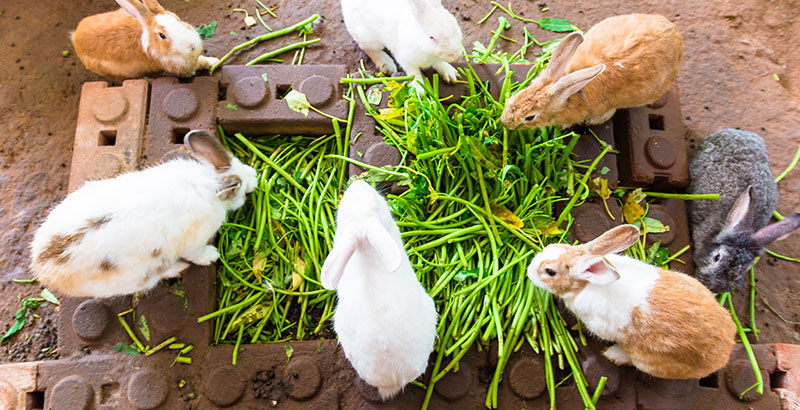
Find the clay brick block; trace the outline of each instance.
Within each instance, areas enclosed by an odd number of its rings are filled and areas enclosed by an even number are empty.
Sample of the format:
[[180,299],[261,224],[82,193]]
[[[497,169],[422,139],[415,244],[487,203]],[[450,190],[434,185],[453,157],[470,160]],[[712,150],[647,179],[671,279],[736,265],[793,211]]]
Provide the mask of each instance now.
[[[207,346],[211,337],[211,320],[198,325],[196,318],[214,310],[215,300],[211,284],[216,272],[215,267],[193,265],[182,274],[184,279],[182,283],[184,296],[179,296],[179,289],[173,289],[160,285],[150,291],[140,300],[135,309],[137,317],[144,315],[148,324],[151,336],[150,341],[145,340],[129,314],[124,317],[143,344],[154,346],[171,336],[176,336],[181,343],[194,344],[195,348]],[[93,350],[106,350],[120,343],[128,344],[133,343],[117,319],[117,314],[132,308],[132,296],[128,296],[105,299],[63,298],[58,319],[58,347],[62,357],[81,352],[86,348]]]
[[777,369],[772,378],[772,390],[776,392],[780,396],[782,409],[787,410],[797,410],[800,405],[800,345],[794,345],[778,343],[771,345],[774,350],[777,363],[776,366]]
[[211,77],[195,77],[192,82],[184,83],[173,77],[155,78],[152,83],[151,99],[144,153],[145,159],[144,164],[151,165],[156,163],[167,153],[183,146],[183,138],[191,129],[206,129],[216,134],[216,118],[217,100],[219,92],[219,79]]
[[39,394],[37,391],[37,375],[38,367],[40,362],[31,362],[29,363],[13,363],[0,365],[0,409],[32,409],[36,398]]
[[[606,200],[608,211],[599,198],[592,201],[584,203],[579,206],[573,208],[572,215],[574,219],[569,239],[573,240],[577,239],[580,243],[585,243],[591,241],[610,229],[623,223],[622,215],[622,211],[618,204],[616,199],[610,198]],[[555,217],[563,210],[563,204],[557,207],[558,214]],[[614,219],[609,216],[609,210]]]
[[[691,243],[685,201],[677,199],[660,199],[650,205],[647,216],[659,220],[663,224],[670,227],[669,231],[663,233],[653,234],[648,234],[647,239],[648,247],[657,241],[661,241],[661,246],[669,249],[671,255],[679,251]],[[686,263],[674,261],[669,264],[670,269],[682,272],[693,276],[694,270],[694,266],[692,256],[692,250],[691,248],[677,258]]]
[[651,105],[619,110],[613,118],[616,142],[621,153],[619,158],[621,184],[632,186],[650,186],[655,189],[671,190],[686,187],[689,182],[687,150],[685,138],[685,130],[682,120],[677,84],[673,84],[665,95]]
[[[480,80],[485,83],[490,94],[497,100],[506,76],[501,64],[472,64],[461,62],[451,64],[460,72],[469,70],[470,64]],[[451,84],[445,83],[439,75],[438,87],[439,97],[444,98],[452,95],[452,97],[444,101],[445,104],[460,103],[463,96],[469,95],[467,84],[458,81]],[[532,66],[524,64],[511,64],[509,67],[512,82],[523,82]],[[438,73],[432,69],[428,69],[422,72],[432,83],[433,75]],[[460,75],[460,80],[464,79],[464,75]]]
[[[334,132],[331,120],[311,110],[307,117],[290,109],[282,97],[290,88],[304,93],[312,106],[330,115],[346,119],[349,104],[341,98],[345,87],[339,84],[340,79],[345,76],[345,66],[335,65],[311,65],[305,66],[269,65],[257,66],[223,66],[220,76],[221,96],[217,113],[219,123],[227,133],[239,132],[250,135],[282,134],[293,135],[322,135]],[[261,76],[265,74],[267,81]]]
[[82,86],[68,191],[72,192],[88,180],[109,178],[135,169],[142,147],[148,98],[148,83],[144,80],[126,80],[121,87],[109,87],[106,82],[87,82]]
[[[576,156],[575,160],[588,165],[599,156],[604,147],[598,142],[595,136],[605,143],[613,147],[615,146],[614,128],[612,120],[605,123],[586,127],[577,127],[573,130],[581,136],[578,140],[572,151]],[[609,150],[598,163],[595,169],[591,174],[591,178],[601,177],[608,181],[608,187],[612,190],[616,188],[619,177],[619,173],[617,163],[617,154]]]

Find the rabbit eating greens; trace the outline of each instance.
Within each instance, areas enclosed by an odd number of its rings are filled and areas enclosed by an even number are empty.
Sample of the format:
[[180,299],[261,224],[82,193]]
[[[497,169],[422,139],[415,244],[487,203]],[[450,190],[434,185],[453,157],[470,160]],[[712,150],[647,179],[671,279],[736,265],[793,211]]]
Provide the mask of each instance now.
[[687,210],[690,219],[697,278],[712,291],[717,293],[729,291],[743,283],[745,275],[756,257],[762,254],[766,245],[798,228],[800,224],[800,213],[796,212],[773,224],[767,225],[778,203],[778,189],[771,171],[766,147],[762,138],[755,133],[733,129],[725,129],[706,137],[698,147],[689,165],[690,183],[687,192],[692,194],[711,193],[721,194],[719,200],[695,200],[687,202]]
[[448,63],[460,58],[462,51],[462,32],[454,16],[443,7],[440,0],[341,0],[342,13],[347,30],[380,71],[390,75],[398,70],[391,57],[382,49],[388,49],[407,74],[415,76],[413,85],[419,89],[418,81],[422,81],[421,68],[433,67],[448,83],[457,79],[458,71]]
[[216,247],[207,244],[225,220],[227,211],[234,210],[244,205],[245,193],[254,191],[257,182],[255,170],[236,159],[221,145],[216,136],[204,130],[195,130],[186,134],[184,141],[193,158],[175,158],[152,168],[123,174],[111,179],[87,182],[55,207],[35,234],[32,244],[32,271],[42,283],[69,296],[108,297],[148,290],[164,279],[178,276],[191,263],[208,265],[219,257]]
[[191,76],[199,69],[208,69],[220,60],[215,58],[202,56],[202,39],[192,26],[184,22],[175,14],[166,10],[155,0],[115,0],[122,8],[115,11],[89,16],[81,20],[71,37],[77,55],[86,68],[101,75],[117,80],[139,78],[149,74],[164,72],[185,76]]
[[507,100],[501,119],[508,129],[542,127],[560,124],[563,128],[576,123],[600,124],[611,118],[617,109],[651,104],[663,95],[677,76],[684,45],[676,26],[661,15],[630,14],[608,18],[593,26],[584,36],[577,32],[567,35],[554,51],[547,68],[534,79],[530,85]]
[[368,384],[376,387],[383,400],[391,398],[425,371],[435,338],[437,315],[433,301],[420,284],[404,250],[399,230],[384,199],[364,181],[355,181],[345,190],[337,214],[337,228],[332,249],[322,266],[321,281],[325,289],[337,290],[338,302],[334,318],[334,328],[346,356],[360,377]]
[[568,309],[574,313],[591,332],[603,339],[617,343],[603,352],[604,356],[618,365],[632,365],[644,372],[656,377],[674,379],[701,378],[725,366],[734,344],[735,326],[729,313],[717,303],[710,291],[695,279],[684,274],[665,270],[617,253],[627,249],[639,240],[639,229],[632,225],[622,225],[608,231],[592,241],[582,245],[550,244],[534,257],[527,271],[528,277],[538,286],[561,298]]

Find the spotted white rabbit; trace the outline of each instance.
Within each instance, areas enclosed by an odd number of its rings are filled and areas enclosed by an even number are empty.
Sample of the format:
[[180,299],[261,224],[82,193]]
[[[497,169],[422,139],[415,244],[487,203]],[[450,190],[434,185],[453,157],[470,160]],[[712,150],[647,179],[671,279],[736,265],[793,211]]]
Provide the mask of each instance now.
[[433,300],[420,284],[404,250],[399,229],[393,220],[387,202],[367,182],[355,181],[346,189],[337,213],[337,227],[333,248],[323,264],[321,275],[322,284],[326,289],[337,289],[338,302],[334,319],[334,328],[346,356],[361,378],[367,383],[376,387],[383,400],[391,398],[407,384],[425,372],[435,339],[437,316]]
[[148,290],[164,279],[178,276],[189,264],[208,265],[219,258],[218,250],[208,243],[225,220],[227,212],[241,207],[245,200],[245,194],[254,190],[257,183],[255,170],[236,159],[223,147],[216,136],[204,130],[194,130],[186,134],[184,141],[193,158],[175,158],[153,167],[120,175],[114,178],[88,182],[68,196],[52,210],[33,238],[31,270],[43,284],[66,295],[102,298]]
[[656,377],[674,379],[702,378],[726,365],[733,347],[736,328],[729,313],[717,303],[710,291],[695,279],[685,274],[661,269],[632,258],[617,254],[639,241],[639,229],[632,225],[622,225],[608,231],[592,241],[582,245],[550,244],[534,257],[527,271],[528,277],[538,286],[560,297],[568,308],[579,318],[590,332],[615,344],[604,351],[604,356],[618,365],[632,365],[644,372]]

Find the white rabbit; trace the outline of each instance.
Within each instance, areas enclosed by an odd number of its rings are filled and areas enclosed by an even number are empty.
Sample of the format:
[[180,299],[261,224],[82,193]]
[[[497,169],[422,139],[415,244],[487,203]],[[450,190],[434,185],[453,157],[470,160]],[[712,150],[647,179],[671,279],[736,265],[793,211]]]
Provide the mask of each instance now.
[[166,10],[155,0],[116,0],[122,9],[86,17],[80,21],[71,38],[76,54],[89,70],[113,79],[120,80],[135,78],[164,71],[182,76],[192,76],[197,69],[208,69],[220,60],[216,58],[202,56],[202,39],[192,26],[184,22],[175,14]]
[[[462,55],[462,32],[454,16],[441,5],[441,0],[341,0],[342,13],[348,32],[371,59],[379,70],[387,74],[395,73],[397,68],[391,57],[382,49],[387,48],[399,65],[410,75],[414,75],[416,80],[422,81],[421,68],[433,67],[448,84],[458,78],[458,71],[450,64]],[[415,81],[411,83],[419,89],[419,84]]]
[[386,201],[366,182],[354,181],[344,193],[337,215],[337,229],[332,250],[323,264],[321,275],[322,284],[326,289],[338,289],[338,303],[334,319],[334,328],[346,356],[361,378],[367,383],[378,388],[380,396],[385,400],[394,396],[407,384],[424,373],[433,347],[436,331],[437,315],[433,301],[420,284],[404,251],[399,229],[393,220]]
[[655,377],[675,379],[702,378],[726,365],[734,344],[736,328],[729,313],[717,303],[710,291],[695,279],[685,274],[661,269],[632,258],[616,254],[636,243],[640,235],[638,228],[632,225],[621,225],[582,245],[550,244],[534,257],[526,273],[534,284],[562,298],[566,306],[585,324],[586,328],[599,337],[617,343],[603,352],[604,356],[618,365],[633,365],[638,369]]
[[244,204],[245,193],[254,191],[257,182],[255,170],[236,159],[221,145],[216,136],[204,130],[193,130],[185,135],[184,142],[194,158],[177,158],[148,169],[123,174],[111,179],[88,182],[57,205],[33,236],[31,270],[44,285],[70,296],[107,297],[151,289],[162,279],[178,276],[190,264],[207,265],[219,258],[218,250],[208,243],[225,220],[227,211],[239,208]]

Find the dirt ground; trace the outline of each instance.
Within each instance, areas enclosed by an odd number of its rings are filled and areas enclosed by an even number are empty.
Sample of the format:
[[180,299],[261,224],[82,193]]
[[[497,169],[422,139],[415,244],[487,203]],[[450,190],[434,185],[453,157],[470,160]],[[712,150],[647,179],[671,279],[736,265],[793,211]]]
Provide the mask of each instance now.
[[[720,128],[739,127],[760,133],[766,141],[776,175],[788,165],[800,141],[800,51],[795,46],[800,30],[800,0],[676,1],[575,0],[567,2],[548,0],[513,0],[514,11],[529,18],[552,17],[568,18],[584,31],[608,15],[636,12],[664,14],[680,27],[686,46],[679,82],[681,102],[689,137],[698,140]],[[50,207],[65,197],[81,83],[103,79],[85,70],[73,53],[62,57],[62,51],[70,50],[68,34],[84,16],[117,8],[112,0],[71,1],[69,7],[32,7],[28,2],[4,1],[0,4],[0,125],[0,242],[0,333],[10,327],[22,297],[39,296],[40,285],[13,283],[10,278],[28,277],[28,242]],[[307,51],[304,64],[346,64],[353,69],[360,58],[367,58],[345,31],[337,0],[311,1],[271,0],[264,3],[280,5],[277,19],[264,16],[273,29],[284,27],[317,12],[323,17],[314,28],[323,41]],[[163,5],[196,26],[215,20],[219,23],[215,36],[206,42],[206,55],[220,56],[233,46],[266,31],[260,25],[247,29],[242,22],[243,15],[231,10],[242,6],[252,11],[257,4],[252,0],[162,0]],[[800,321],[800,264],[766,258],[757,265],[758,291],[787,321]],[[51,305],[42,305],[20,333],[0,348],[0,362],[32,360],[56,356],[50,348],[55,347],[55,311]],[[470,51],[473,40],[487,43],[497,25],[496,15],[482,25],[476,24],[491,8],[489,1],[445,0],[444,5],[455,14],[463,29],[465,47]],[[756,305],[760,342],[800,343],[800,326],[783,322],[759,299]],[[785,215],[800,207],[800,168],[781,181],[778,211]],[[796,233],[770,248],[782,254],[800,257],[800,234]],[[287,43],[289,39],[280,39],[238,55],[231,63],[243,63],[259,54]],[[736,299],[742,321],[748,325],[744,307],[749,288],[738,291]],[[524,23],[512,20],[507,35],[520,40]],[[559,36],[528,24],[528,29],[541,41]],[[501,41],[501,48],[516,49],[518,45]]]

